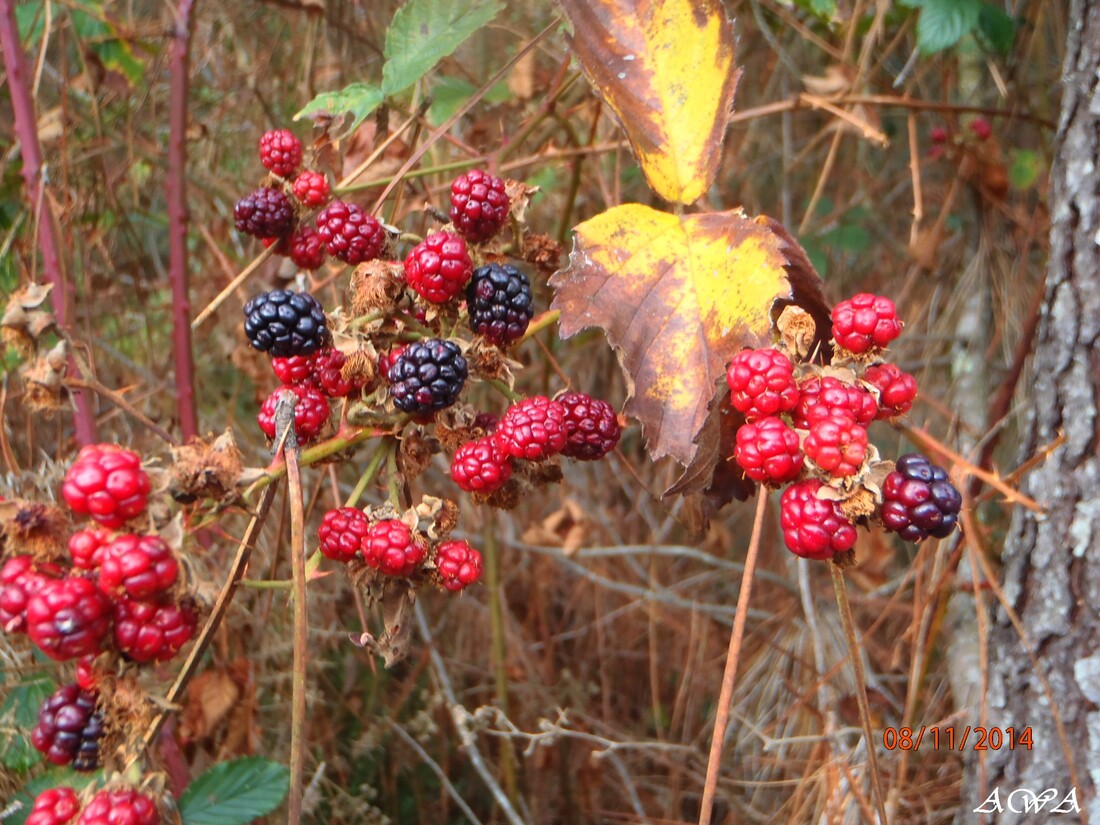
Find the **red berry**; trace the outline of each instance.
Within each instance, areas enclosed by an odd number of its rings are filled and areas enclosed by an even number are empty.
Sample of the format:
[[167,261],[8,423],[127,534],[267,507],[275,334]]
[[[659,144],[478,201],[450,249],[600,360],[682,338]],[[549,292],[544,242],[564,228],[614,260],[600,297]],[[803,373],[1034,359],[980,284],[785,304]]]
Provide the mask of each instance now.
[[857,355],[884,348],[900,334],[903,323],[898,319],[895,304],[888,298],[865,293],[861,293],[839,303],[832,310],[832,333],[837,345]]
[[825,560],[832,558],[836,553],[848,550],[854,545],[856,538],[855,528],[841,512],[836,502],[818,498],[816,494],[823,485],[815,479],[809,479],[789,486],[783,494],[781,500],[781,526],[787,548],[797,555],[807,558]]
[[6,561],[0,571],[0,629],[10,633],[26,632],[26,610],[28,602],[50,582],[59,580],[64,572],[56,564],[37,562],[29,555],[17,555]]
[[386,233],[381,224],[357,205],[335,200],[315,218],[319,236],[326,246],[329,254],[346,263],[354,265],[377,258],[385,245]]
[[76,683],[84,690],[93,690],[97,688],[101,672],[95,668],[95,663],[96,657],[93,655],[88,655],[83,657],[78,661],[76,671]]
[[601,459],[613,450],[621,437],[621,429],[613,408],[605,401],[593,398],[584,393],[566,392],[554,399],[565,408],[566,415],[564,424],[566,439],[565,445],[561,451],[564,456],[585,461],[592,461]]
[[941,145],[946,143],[949,137],[947,129],[941,126],[932,128],[930,135],[932,143]]
[[306,207],[315,208],[322,206],[330,199],[330,186],[324,173],[306,169],[300,172],[293,183],[292,190],[295,197]]
[[80,811],[80,803],[74,790],[68,787],[59,787],[45,790],[36,797],[30,813],[25,821],[25,825],[65,825],[73,819]]
[[543,460],[562,451],[566,441],[565,419],[566,411],[564,406],[543,396],[534,396],[517,402],[508,408],[499,422],[493,438],[504,454],[511,457],[533,461]]
[[84,446],[65,476],[62,488],[63,497],[74,512],[87,515],[106,527],[114,529],[143,512],[146,506],[150,487],[149,479],[141,467],[141,460],[137,453],[109,444]]
[[879,408],[876,418],[881,419],[893,418],[907,413],[911,408],[918,392],[917,383],[914,377],[892,364],[887,363],[869,367],[864,374],[863,379],[879,391]]
[[789,411],[798,403],[798,392],[793,373],[793,365],[787,356],[774,348],[745,349],[733,357],[727,371],[727,381],[731,391],[731,405],[743,414],[748,422]]
[[792,481],[800,475],[804,462],[799,436],[778,417],[766,417],[740,427],[736,433],[735,459],[748,477],[760,483],[779,485]]
[[985,118],[977,117],[970,124],[969,128],[979,141],[983,142],[988,140],[992,135],[993,131],[991,125]]
[[26,610],[27,631],[33,641],[46,655],[56,660],[66,660],[100,652],[103,640],[109,630],[111,602],[90,579],[73,576],[66,578],[48,581],[37,594],[30,598]]
[[457,231],[467,240],[475,243],[488,240],[498,233],[507,221],[510,205],[503,181],[482,170],[472,170],[455,179],[451,187],[451,200],[450,217]]
[[315,373],[316,360],[322,350],[319,350],[309,355],[297,355],[285,357],[275,357],[271,359],[272,369],[282,384],[292,386],[297,385],[318,384]]
[[293,133],[286,129],[278,129],[265,132],[260,139],[259,152],[262,165],[282,178],[288,178],[294,174],[301,164],[303,151],[302,143]]
[[348,562],[361,550],[370,528],[369,521],[363,511],[350,507],[335,508],[326,512],[318,529],[321,553],[328,558],[341,562]]
[[387,377],[390,369],[406,348],[405,346],[396,346],[387,353],[383,352],[378,354],[378,360],[379,374]]
[[809,429],[812,424],[837,412],[847,413],[854,417],[857,423],[866,426],[877,416],[878,406],[873,395],[864,388],[847,383],[833,376],[810,376],[798,385],[799,401],[792,413],[793,425],[799,429]]
[[435,561],[436,573],[442,586],[452,592],[457,592],[478,581],[482,574],[482,556],[465,541],[451,540],[442,543],[437,547]]
[[451,477],[463,491],[487,494],[499,489],[511,478],[512,470],[509,460],[492,438],[486,437],[467,442],[459,447],[454,454],[450,469]]
[[155,801],[149,797],[132,790],[102,790],[96,794],[84,809],[75,825],[159,825],[161,819]]
[[411,530],[405,523],[396,519],[388,519],[376,523],[371,526],[363,543],[362,550],[365,561],[370,566],[389,576],[408,576],[414,572],[427,555],[424,544],[413,535]]
[[854,475],[860,470],[866,458],[868,445],[867,432],[848,412],[836,411],[828,417],[818,420],[811,425],[803,446],[806,454],[819,468],[833,476],[842,478]]
[[77,531],[71,535],[68,544],[69,553],[74,567],[84,570],[95,570],[99,566],[105,546],[111,542],[110,532],[97,527],[92,527]]
[[317,355],[314,362],[314,375],[325,395],[331,398],[346,397],[359,392],[364,386],[361,381],[352,383],[343,377],[342,369],[346,361],[346,356],[339,350],[335,348],[330,348]]
[[114,539],[103,551],[98,574],[98,585],[107,594],[123,594],[133,599],[149,599],[163,594],[175,584],[179,570],[178,561],[169,546],[156,535],[140,536],[126,533]]
[[45,756],[50,763],[60,765],[72,764],[76,771],[92,771],[100,766],[100,740],[104,733],[103,717],[96,709],[98,696],[93,692],[81,689],[80,685],[74,683],[62,687],[45,700],[38,712],[38,721],[31,734],[32,745]]
[[284,242],[288,248],[288,254],[295,265],[301,269],[313,271],[319,268],[324,264],[326,253],[326,244],[319,232],[308,226],[301,226]]
[[316,437],[327,422],[330,411],[327,399],[317,388],[306,385],[299,386],[281,387],[268,396],[261,408],[257,418],[260,428],[270,439],[274,439],[276,435],[275,411],[280,395],[291,390],[299,399],[294,409],[295,433],[300,442],[307,443]]
[[446,232],[438,232],[429,236],[410,251],[404,262],[405,279],[409,286],[422,298],[433,303],[444,303],[462,293],[473,272],[473,265],[467,250],[466,241],[460,236]]
[[176,656],[182,647],[193,637],[197,624],[197,617],[191,606],[186,602],[178,604],[134,600],[124,597],[117,601],[114,610],[114,634],[117,647],[126,657],[135,662],[168,661]]

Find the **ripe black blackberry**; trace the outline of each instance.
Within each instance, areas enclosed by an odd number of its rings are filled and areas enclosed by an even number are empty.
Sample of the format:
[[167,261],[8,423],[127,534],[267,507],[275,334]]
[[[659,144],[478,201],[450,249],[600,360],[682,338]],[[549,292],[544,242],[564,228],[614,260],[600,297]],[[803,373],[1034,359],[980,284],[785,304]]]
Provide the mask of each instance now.
[[522,337],[525,332],[534,313],[533,296],[528,278],[516,268],[505,264],[493,263],[476,269],[466,289],[469,322],[472,330],[496,345],[505,345]]
[[280,238],[290,235],[295,227],[296,220],[293,206],[285,193],[279,189],[263,187],[238,200],[234,208],[235,223],[237,230],[259,238]]
[[246,334],[252,347],[276,357],[289,357],[299,355],[308,355],[327,345],[331,339],[324,310],[316,299],[309,293],[278,289],[263,293],[249,300],[244,308]]
[[103,717],[96,709],[96,693],[82,690],[78,684],[74,683],[62,687],[49,697],[39,709],[38,722],[31,735],[32,744],[53,764],[64,765],[71,762],[74,769],[80,771],[91,771],[100,767],[100,741],[104,733]]
[[451,406],[457,399],[468,375],[468,363],[455,342],[436,339],[427,339],[407,346],[392,362],[387,375],[390,385],[390,393],[398,409],[412,414],[424,414]]
[[911,453],[903,456],[896,461],[896,469],[887,476],[883,484],[884,502],[880,513],[885,529],[898,533],[906,541],[918,542],[928,537],[945,538],[955,529],[962,500],[959,492],[949,480],[945,470],[920,454]]

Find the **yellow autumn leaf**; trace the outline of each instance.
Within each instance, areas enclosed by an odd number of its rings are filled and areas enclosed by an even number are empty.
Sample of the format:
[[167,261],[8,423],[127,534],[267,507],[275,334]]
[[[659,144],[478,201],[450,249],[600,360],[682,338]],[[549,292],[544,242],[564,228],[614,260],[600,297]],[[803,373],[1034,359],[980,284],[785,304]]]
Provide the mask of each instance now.
[[590,82],[596,87],[621,122],[650,186],[664,199],[689,205],[701,197],[713,181],[718,168],[725,129],[732,114],[735,90],[740,73],[734,63],[734,29],[717,0],[560,0],[574,30],[570,42]]
[[748,218],[741,210],[676,216],[636,204],[618,206],[577,226],[569,265],[549,280],[556,293],[552,307],[561,310],[561,335],[566,338],[587,327],[601,327],[618,354],[632,394],[624,411],[640,420],[653,458],[670,455],[686,466],[693,461],[708,410],[730,358],[743,347],[767,345],[772,341],[772,311],[777,301],[784,300],[806,305],[819,317],[827,317],[815,273],[791,266],[793,240],[766,218]]

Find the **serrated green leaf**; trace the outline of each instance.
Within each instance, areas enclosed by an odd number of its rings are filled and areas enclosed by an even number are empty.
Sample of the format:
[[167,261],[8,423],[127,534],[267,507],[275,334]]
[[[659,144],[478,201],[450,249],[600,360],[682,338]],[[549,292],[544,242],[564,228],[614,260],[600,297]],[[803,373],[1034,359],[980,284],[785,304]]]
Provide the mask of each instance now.
[[917,40],[920,51],[925,54],[931,54],[954,46],[977,26],[982,7],[982,0],[922,0],[920,15],[917,24]]
[[353,119],[351,125],[345,130],[344,134],[354,131],[382,102],[384,98],[382,91],[378,87],[364,83],[353,83],[338,91],[321,93],[293,116],[295,121],[312,114],[326,112],[336,117],[350,114]]
[[1026,190],[1034,186],[1044,167],[1039,155],[1035,152],[1026,150],[1013,150],[1009,170],[1009,180],[1012,187],[1018,190]]
[[289,773],[284,765],[259,757],[247,757],[214,765],[190,784],[179,800],[178,807],[183,825],[244,825],[272,811],[282,802],[288,791]]
[[0,763],[10,770],[24,771],[41,762],[42,756],[30,743],[29,734],[37,722],[37,712],[44,700],[56,689],[56,685],[48,678],[43,677],[19,684],[12,689],[0,707]]
[[74,31],[85,41],[107,69],[120,73],[134,86],[141,81],[143,73],[143,64],[137,59],[130,43],[117,37],[118,29],[103,17],[104,11],[101,3],[83,3],[84,8],[89,11],[71,10],[71,20]]
[[[457,109],[477,91],[476,87],[461,78],[442,77],[432,81],[432,103],[429,110],[429,116],[432,123],[437,125],[441,124],[451,117]],[[491,104],[501,103],[511,98],[511,93],[505,81],[501,81],[490,89],[482,98],[483,102]]]
[[395,13],[386,35],[384,50],[386,61],[383,70],[382,90],[386,96],[393,95],[412,85],[429,71],[441,60],[451,54],[470,36],[493,19],[504,6],[499,0],[410,0]]
[[35,798],[45,790],[60,787],[70,787],[78,793],[91,784],[100,780],[102,775],[101,771],[90,773],[78,773],[69,768],[60,768],[51,766],[49,770],[28,781],[10,800],[4,800],[5,805],[10,802],[13,806],[17,803],[20,807],[2,821],[4,825],[24,825],[30,813]]
[[1003,54],[1009,53],[1014,46],[1016,34],[1016,21],[1001,8],[987,1],[981,7],[978,23],[978,29],[983,39],[993,51]]

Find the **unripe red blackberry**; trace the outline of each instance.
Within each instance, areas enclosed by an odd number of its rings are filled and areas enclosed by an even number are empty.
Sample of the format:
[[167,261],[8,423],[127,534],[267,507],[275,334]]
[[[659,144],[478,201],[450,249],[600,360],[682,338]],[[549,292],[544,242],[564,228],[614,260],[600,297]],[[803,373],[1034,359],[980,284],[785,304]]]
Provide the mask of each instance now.
[[601,459],[613,450],[621,437],[621,429],[616,414],[610,404],[583,393],[565,392],[555,398],[565,409],[564,425],[566,440],[561,452],[563,456],[585,461],[592,461]]
[[395,519],[387,519],[371,525],[362,546],[363,557],[368,565],[388,576],[408,576],[415,572],[426,556],[426,548],[424,542],[412,533],[411,529],[402,521]]
[[75,825],[160,825],[161,819],[155,801],[149,797],[134,790],[102,790],[96,794],[84,809]]
[[10,633],[21,633],[26,631],[26,610],[28,602],[50,582],[59,580],[64,573],[57,564],[36,562],[32,556],[24,554],[9,558],[0,569],[0,629]]
[[345,263],[356,265],[379,257],[385,245],[386,237],[385,230],[379,221],[355,204],[335,200],[316,217],[318,234],[325,244],[329,254]]
[[439,232],[430,235],[410,251],[404,262],[405,281],[421,297],[429,302],[442,304],[462,293],[473,272],[473,266],[467,250],[466,241],[460,236],[446,232]]
[[30,813],[25,821],[25,825],[67,825],[80,811],[80,802],[74,790],[69,787],[57,787],[42,791],[35,799]]
[[287,129],[268,130],[261,136],[259,144],[259,153],[262,165],[279,176],[285,178],[291,177],[298,169],[302,161],[303,149],[300,139]]
[[878,406],[873,395],[862,387],[847,383],[833,376],[820,376],[812,375],[798,384],[799,400],[792,413],[792,420],[795,428],[808,430],[813,423],[831,416],[836,412],[842,412],[851,415],[861,426],[867,426],[874,420],[878,412]]
[[854,354],[875,352],[885,347],[900,335],[903,324],[898,318],[894,302],[888,298],[865,293],[861,293],[839,303],[832,310],[832,331],[834,340],[839,347]]
[[57,765],[65,765],[72,763],[74,769],[80,771],[90,771],[100,767],[100,741],[104,733],[103,716],[96,710],[97,698],[95,693],[81,689],[78,684],[73,683],[62,687],[45,700],[38,712],[38,722],[31,734],[32,745],[43,754],[50,763]]
[[535,396],[523,399],[510,406],[503,415],[492,437],[505,455],[530,461],[539,461],[561,452],[566,442],[565,420],[567,415],[564,406],[543,396]]
[[103,640],[110,628],[111,608],[110,600],[90,579],[74,576],[50,580],[28,601],[26,611],[27,631],[34,643],[50,658],[61,661],[101,652]]
[[906,541],[919,542],[928,537],[945,538],[955,529],[962,502],[960,493],[949,480],[946,470],[920,454],[910,453],[898,459],[895,470],[886,476],[882,489],[884,500],[880,515],[886,529],[897,533]]
[[992,137],[993,131],[989,121],[981,117],[977,117],[970,123],[969,127],[971,131],[980,142],[984,142],[988,140]]
[[457,449],[451,462],[450,475],[455,482],[463,491],[487,494],[499,489],[511,478],[512,468],[508,458],[490,436],[466,442]]
[[188,600],[178,604],[133,600],[122,596],[116,603],[114,610],[114,638],[119,651],[130,660],[137,662],[159,661],[164,662],[171,660],[194,635],[197,625],[197,615]]
[[831,559],[835,554],[851,549],[856,539],[856,529],[840,510],[836,502],[818,498],[816,494],[823,486],[817,479],[809,479],[789,486],[781,497],[781,526],[786,546],[792,552],[804,558],[823,560]]
[[98,584],[103,591],[110,595],[124,594],[133,599],[150,599],[167,592],[175,583],[178,577],[179,564],[172,550],[158,535],[141,536],[126,534],[117,537],[104,548],[98,572]]
[[260,239],[282,238],[291,234],[295,228],[296,216],[290,200],[282,190],[269,187],[262,187],[236,201],[234,209],[235,226],[238,231]]
[[301,269],[312,271],[316,270],[324,264],[326,253],[326,246],[324,240],[316,230],[308,226],[303,226],[293,233],[287,241],[288,254],[295,265]]
[[316,208],[324,205],[330,198],[330,186],[324,173],[306,169],[300,172],[293,183],[292,190],[294,195],[300,203],[309,208]]
[[500,178],[493,176],[482,170],[472,170],[455,179],[452,183],[450,217],[457,231],[470,242],[476,243],[488,240],[497,234],[507,222],[510,206],[504,183]]
[[74,532],[69,538],[68,547],[73,566],[79,569],[91,571],[97,569],[101,561],[104,548],[111,542],[111,533],[99,527],[92,527]]
[[88,515],[103,526],[114,529],[142,513],[145,509],[150,488],[149,478],[142,469],[140,455],[110,443],[84,446],[66,473],[61,491],[69,507],[76,513]]
[[795,479],[801,474],[804,464],[799,436],[779,418],[772,416],[742,425],[736,433],[735,459],[747,476],[757,482],[778,486]]
[[321,553],[328,558],[345,563],[351,561],[361,550],[370,528],[369,520],[361,510],[350,507],[343,507],[336,509],[331,509],[326,512],[318,529]]
[[282,384],[290,386],[309,384],[319,386],[319,382],[316,377],[316,360],[321,354],[323,350],[318,350],[309,355],[298,355],[287,357],[276,357],[271,359],[272,369]]
[[279,400],[283,393],[292,392],[297,398],[297,403],[294,409],[294,421],[295,433],[300,443],[305,444],[316,438],[327,423],[330,412],[328,401],[318,388],[308,385],[279,387],[265,400],[256,419],[261,429],[269,439],[275,439],[277,430],[275,416]]
[[731,393],[731,405],[745,416],[746,421],[751,422],[763,417],[776,415],[792,410],[798,402],[798,389],[794,379],[793,365],[785,354],[773,348],[743,350],[734,356],[727,370],[727,380]]
[[893,364],[885,363],[868,368],[863,375],[864,380],[876,388],[879,393],[879,409],[876,419],[889,419],[905,414],[910,410],[918,392],[917,382],[913,376],[901,370]]
[[857,474],[865,462],[868,448],[868,439],[866,431],[847,411],[836,410],[829,417],[818,420],[811,425],[803,446],[806,455],[817,467],[834,477],[843,478]]
[[946,144],[949,136],[947,129],[941,126],[933,127],[930,133],[930,137],[933,144]]
[[324,394],[330,398],[338,398],[351,396],[361,391],[364,385],[361,381],[350,381],[343,377],[343,368],[346,362],[346,356],[339,350],[335,348],[329,348],[316,356],[313,364],[314,370],[314,376]]
[[448,591],[457,592],[478,581],[482,574],[482,556],[465,541],[455,540],[441,542],[436,551],[435,564],[437,580]]

